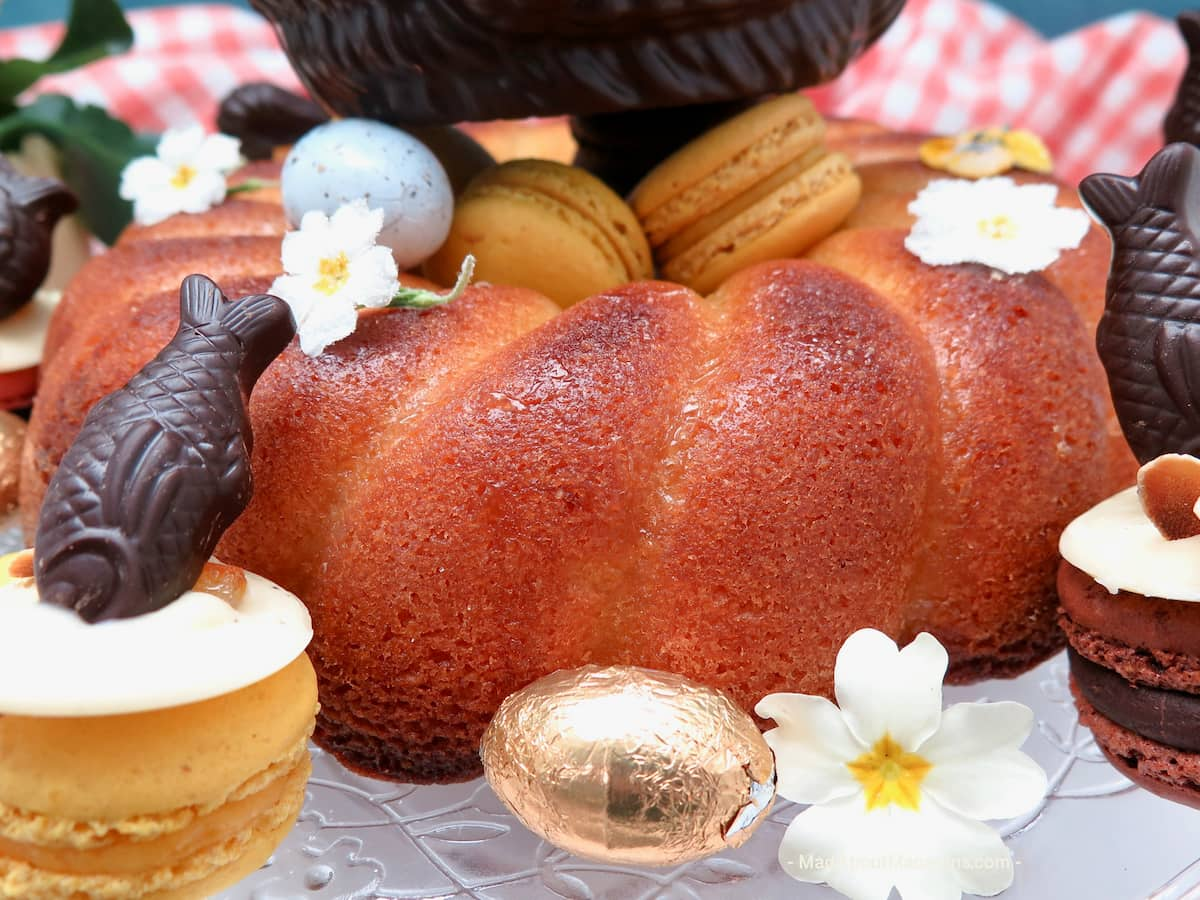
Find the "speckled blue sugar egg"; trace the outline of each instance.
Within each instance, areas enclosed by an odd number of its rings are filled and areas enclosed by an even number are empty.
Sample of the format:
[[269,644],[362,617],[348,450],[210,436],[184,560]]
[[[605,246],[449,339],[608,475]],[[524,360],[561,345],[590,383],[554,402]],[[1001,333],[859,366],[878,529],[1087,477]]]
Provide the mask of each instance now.
[[319,210],[330,216],[341,206],[362,197],[372,209],[383,209],[385,219],[378,243],[390,247],[401,270],[412,268],[434,253],[446,239],[453,215],[454,197],[446,172],[431,151],[413,136],[380,122],[362,119],[342,119],[323,124],[310,131],[293,146],[283,165],[281,188],[285,213],[292,227],[297,227],[305,212]]

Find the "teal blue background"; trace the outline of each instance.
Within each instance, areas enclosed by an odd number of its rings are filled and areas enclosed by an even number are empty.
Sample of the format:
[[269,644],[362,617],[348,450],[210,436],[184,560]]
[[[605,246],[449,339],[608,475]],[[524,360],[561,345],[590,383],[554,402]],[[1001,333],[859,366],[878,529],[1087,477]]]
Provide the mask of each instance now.
[[[1009,8],[1048,35],[1054,35],[1094,20],[1133,8],[1129,3],[1122,0],[999,0],[999,5]],[[0,28],[61,18],[67,6],[67,0],[0,0]],[[1200,7],[1200,0],[1153,0],[1140,6],[1165,15],[1173,15],[1185,9]],[[124,0],[123,5],[128,9],[174,3],[180,0]],[[235,5],[248,7],[248,2],[242,0]]]

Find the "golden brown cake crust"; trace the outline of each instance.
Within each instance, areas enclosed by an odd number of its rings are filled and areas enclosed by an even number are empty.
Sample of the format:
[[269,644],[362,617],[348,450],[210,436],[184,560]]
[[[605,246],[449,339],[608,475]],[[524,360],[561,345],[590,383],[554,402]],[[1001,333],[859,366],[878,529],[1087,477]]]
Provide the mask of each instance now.
[[[1108,474],[1105,384],[1080,312],[1046,277],[996,279],[980,266],[930,270],[903,250],[901,231],[859,230],[837,234],[819,247],[812,261],[767,263],[738,273],[709,299],[661,281],[638,283],[592,298],[561,314],[542,296],[518,288],[478,287],[445,309],[366,313],[357,332],[314,361],[290,347],[260,380],[253,399],[255,499],[217,552],[299,593],[312,610],[316,636],[310,652],[322,686],[318,739],[352,766],[409,780],[451,780],[476,775],[478,738],[503,697],[549,671],[590,662],[641,665],[673,671],[727,690],[746,708],[770,691],[829,692],[836,650],[851,631],[870,625],[903,638],[928,628],[949,645],[956,677],[1015,673],[1055,649],[1054,546],[1061,526],[1117,487]],[[24,503],[31,510],[89,404],[119,385],[163,343],[176,323],[174,291],[184,274],[206,270],[232,294],[265,289],[278,269],[278,239],[195,236],[155,240],[151,232],[94,261],[69,291],[51,337],[53,362],[34,413],[25,463]],[[200,236],[236,226],[217,209],[187,226]]]
[[917,573],[907,592],[904,636],[930,629],[950,649],[953,676],[970,677],[1014,674],[1062,644],[1055,628],[1055,579],[1058,535],[1075,514],[1105,496],[1100,485],[1110,483],[1095,466],[1108,452],[1102,375],[1087,330],[1071,303],[1042,275],[995,278],[987,268],[975,265],[928,268],[904,249],[902,231],[861,229],[837,233],[809,254],[813,259],[852,271],[887,298],[921,331],[936,361],[941,389],[934,418],[940,446],[924,515],[924,531]]
[[[846,224],[844,229],[883,228],[908,230],[915,220],[906,207],[931,180],[949,176],[919,163],[917,156],[922,136],[890,133],[868,123],[844,120],[830,123],[830,146],[843,150],[856,162],[863,185],[863,199]],[[1081,317],[1088,335],[1093,335],[1104,308],[1105,288],[1111,254],[1111,241],[1102,227],[1093,222],[1079,247],[1064,254],[1041,274],[1069,299]],[[1117,487],[1133,481],[1138,465],[1130,451],[1105,390],[1102,401],[1107,410],[1106,426],[1108,441],[1106,466]],[[1083,209],[1076,190],[1044,175],[1014,169],[1004,175],[1020,184],[1055,184],[1059,189],[1057,204]]]
[[[909,577],[930,452],[929,414],[935,393],[932,365],[911,329],[867,290],[826,269],[796,262],[749,269],[709,303],[675,285],[644,283],[597,297],[513,342],[416,413],[396,416],[346,480],[327,526],[336,539],[312,535],[311,579],[296,586],[314,614],[313,660],[334,686],[324,694],[319,736],[358,766],[426,779],[472,775],[478,738],[502,697],[544,673],[588,661],[639,664],[689,674],[732,691],[746,707],[774,687],[826,691],[834,654],[844,635],[864,625],[899,628],[897,598]],[[257,517],[253,506],[235,530],[232,559],[259,550],[255,565],[275,578],[271,557],[298,538],[273,536],[285,521]],[[254,413],[274,398],[272,371],[256,396]],[[813,545],[837,545],[838,554],[813,559]],[[834,330],[842,339],[819,354],[812,351]],[[300,368],[321,365],[288,356]],[[887,480],[888,492],[864,489]],[[289,390],[285,415],[297,407]]]

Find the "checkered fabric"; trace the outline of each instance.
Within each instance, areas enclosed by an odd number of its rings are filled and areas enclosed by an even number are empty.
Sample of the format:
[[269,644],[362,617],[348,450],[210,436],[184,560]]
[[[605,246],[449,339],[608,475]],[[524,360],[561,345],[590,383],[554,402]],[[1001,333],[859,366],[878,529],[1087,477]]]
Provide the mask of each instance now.
[[[1138,12],[1122,15],[1050,42],[1012,16],[977,0],[909,0],[905,11],[884,38],[838,80],[812,93],[826,113],[873,119],[898,129],[955,132],[982,125],[1007,124],[1031,129],[1043,137],[1055,155],[1059,174],[1070,183],[1095,170],[1135,172],[1161,144],[1161,122],[1182,72],[1186,54],[1173,22]],[[235,86],[248,80],[269,80],[290,88],[299,87],[269,25],[254,14],[221,5],[192,5],[130,13],[137,40],[132,53],[40,82],[37,89],[61,92],[108,108],[139,130],[157,130],[198,120],[211,125],[219,99]],[[0,31],[0,56],[42,57],[52,49],[62,26],[45,25]]]
[[1186,50],[1174,22],[1144,13],[1126,13],[1049,42],[1014,16],[988,4],[966,0],[909,0],[904,12],[886,35],[838,80],[812,93],[820,108],[840,115],[876,120],[895,128],[954,134],[981,125],[1005,124],[1029,129],[1042,136],[1055,157],[1057,174],[1072,184],[1093,171],[1135,173],[1163,145],[1161,122],[1173,99],[1186,62]]

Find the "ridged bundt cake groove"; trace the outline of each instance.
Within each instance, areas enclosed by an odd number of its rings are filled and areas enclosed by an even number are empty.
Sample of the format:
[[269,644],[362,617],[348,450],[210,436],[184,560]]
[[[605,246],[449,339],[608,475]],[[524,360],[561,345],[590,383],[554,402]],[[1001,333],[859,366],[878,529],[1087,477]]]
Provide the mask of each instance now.
[[[940,385],[941,471],[927,521],[934,526],[922,573],[910,588],[906,635],[931,629],[950,649],[953,677],[965,678],[976,672],[1016,672],[1062,645],[1039,636],[1054,635],[1053,559],[1058,533],[1070,518],[1063,508],[1075,508],[1079,497],[1098,496],[1083,461],[1110,462],[1105,404],[1087,390],[1101,376],[1087,329],[1074,305],[1042,274],[999,278],[983,266],[925,267],[903,249],[903,232],[860,229],[836,234],[810,254],[817,261],[843,260],[857,247],[870,245],[875,252],[862,254],[854,274],[886,298],[920,330],[936,358]],[[1026,623],[1018,634],[994,626],[994,609],[1004,601],[1023,612],[1013,620]],[[1003,526],[1013,530],[1002,541],[994,537]],[[1112,470],[1104,480],[1113,485],[1121,473]],[[1016,559],[1039,562],[1013,565]]]
[[[1103,381],[1079,309],[1092,272],[1063,263],[1070,301],[1044,277],[1001,279],[982,267],[926,268],[903,249],[901,230],[862,228],[837,234],[812,251],[815,262],[785,260],[742,271],[708,299],[664,282],[624,286],[562,312],[525,289],[478,286],[444,309],[364,312],[357,332],[315,360],[290,347],[263,376],[252,400],[256,497],[217,552],[296,591],[310,604],[317,636],[311,650],[323,696],[317,739],[354,767],[408,780],[454,780],[477,773],[477,739],[503,696],[555,668],[591,662],[634,663],[678,672],[726,689],[746,708],[770,690],[828,691],[835,652],[850,630],[873,625],[902,638],[928,628],[949,645],[953,678],[1016,673],[1054,649],[1053,545],[1059,526],[1113,489]],[[277,272],[283,221],[271,194],[131,232],[72,284],[51,335],[50,362],[31,428],[23,488],[27,516],[91,403],[120,384],[168,338],[176,325],[178,280],[199,269],[241,294],[265,290]]]
[[[729,290],[735,308],[722,319],[704,314],[706,302],[678,286],[639,285],[591,299],[495,353],[476,381],[445,399],[418,434],[361,486],[354,504],[389,521],[387,531],[360,515],[340,540],[327,542],[322,586],[305,595],[315,615],[314,659],[341,687],[323,702],[329,736],[345,708],[370,725],[360,735],[393,734],[393,746],[371,749],[373,759],[439,755],[469,774],[481,731],[501,698],[544,672],[585,662],[636,663],[702,677],[734,692],[746,706],[783,678],[796,689],[824,689],[818,672],[794,670],[793,647],[872,623],[895,631],[904,566],[885,563],[909,558],[926,477],[920,461],[928,451],[924,413],[905,413],[914,390],[931,396],[931,368],[912,361],[915,337],[879,299],[830,270],[795,261],[744,273],[753,286]],[[709,429],[688,450],[679,502],[655,496],[666,448],[696,393]],[[817,404],[779,404],[773,386],[820,394],[836,381],[845,385],[846,410],[830,415]],[[826,565],[805,566],[804,551],[826,534],[856,566],[829,584]],[[885,382],[882,422],[871,418],[859,401],[862,379]],[[911,466],[883,496],[854,486],[855,475],[872,484],[904,460]],[[796,471],[803,456],[836,462],[814,485]],[[726,495],[725,475],[758,494],[757,504]],[[351,559],[378,561],[380,576],[355,578]],[[474,562],[455,569],[431,539]],[[778,356],[762,354],[763,328],[777,340]],[[836,425],[828,438],[810,438],[821,419]],[[422,484],[439,484],[435,503],[422,503]],[[817,343],[834,326],[846,333],[843,342]],[[704,371],[715,351],[725,353],[717,374]],[[758,623],[727,628],[723,616]],[[389,604],[371,599],[386,588]],[[866,374],[857,363],[875,357]],[[737,421],[722,432],[721,416]]]

